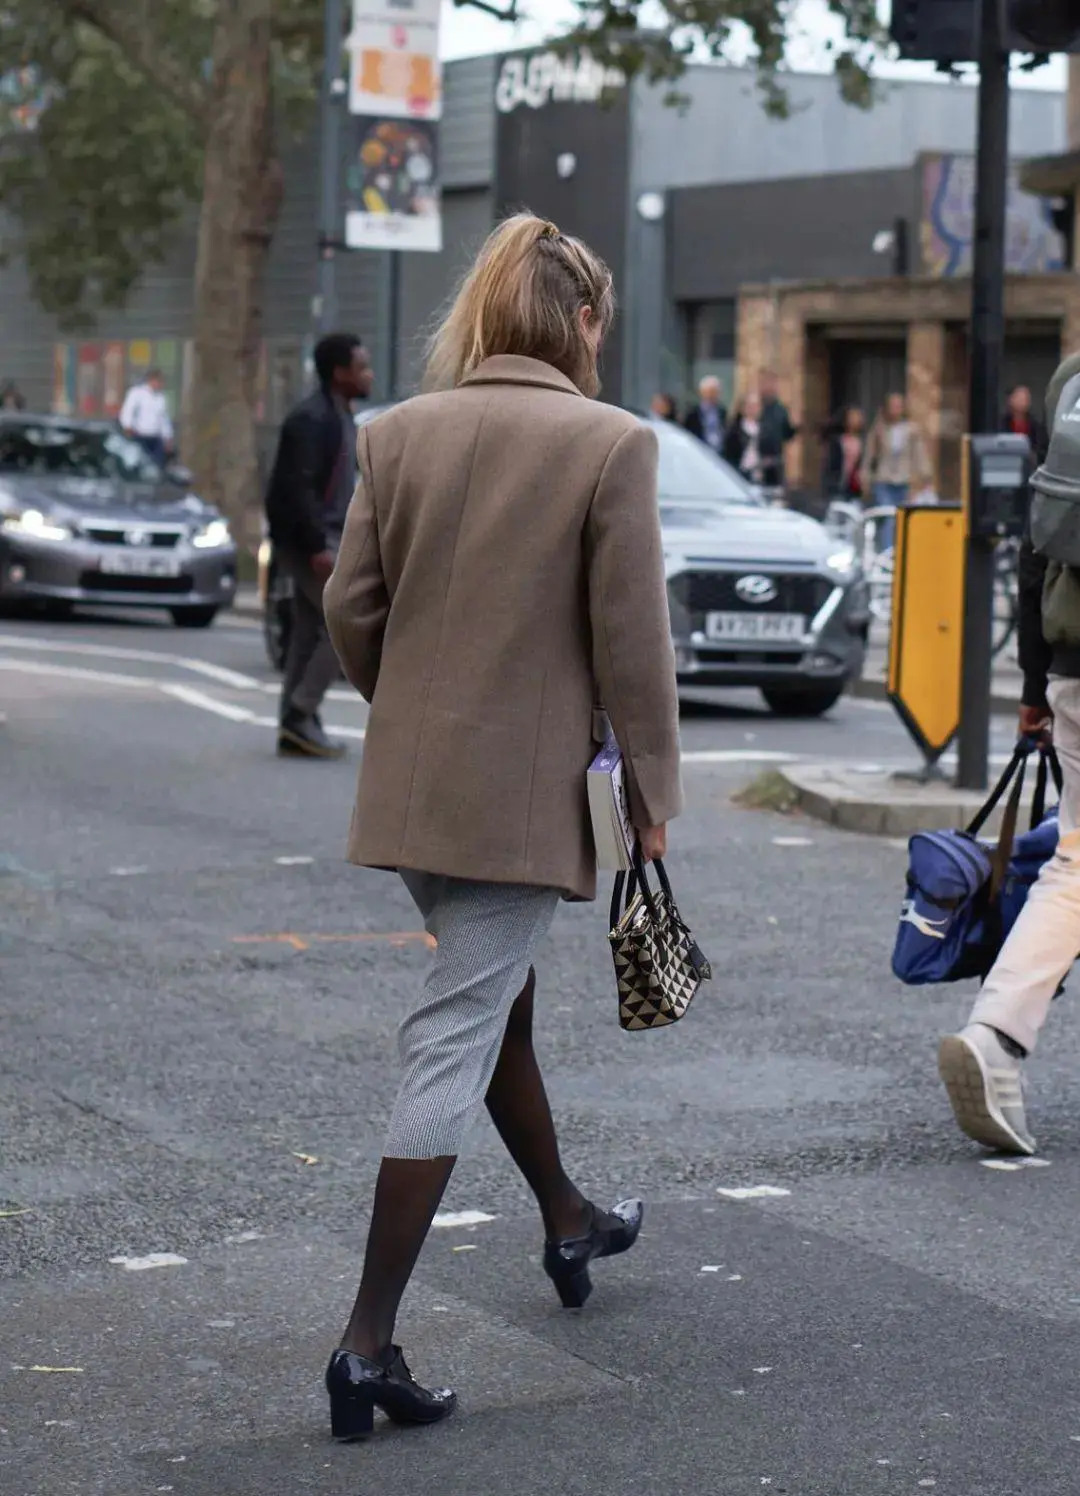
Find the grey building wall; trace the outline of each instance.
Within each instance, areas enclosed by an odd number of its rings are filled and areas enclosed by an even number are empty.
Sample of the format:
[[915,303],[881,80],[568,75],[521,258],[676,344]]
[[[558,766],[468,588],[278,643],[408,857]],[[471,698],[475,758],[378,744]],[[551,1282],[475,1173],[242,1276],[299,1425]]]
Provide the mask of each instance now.
[[[902,214],[910,219],[914,237],[919,219],[916,159],[924,153],[974,150],[977,97],[971,85],[882,79],[874,108],[862,112],[844,103],[832,75],[796,74],[785,79],[793,110],[788,120],[775,120],[764,115],[752,70],[707,65],[690,69],[677,87],[690,100],[684,110],[664,104],[665,90],[637,81],[632,88],[632,136],[628,238],[631,244],[627,339],[634,351],[626,398],[640,405],[658,388],[677,389],[687,370],[686,330],[677,301],[734,296],[738,281],[782,276],[882,274],[882,262],[870,249],[874,232]],[[1010,154],[1019,159],[1064,149],[1066,132],[1065,94],[1014,86],[1010,118]],[[634,206],[643,191],[668,193],[666,234],[642,222]],[[786,214],[774,185],[808,178],[821,179],[796,190]],[[723,260],[708,278],[709,239],[724,246]],[[709,188],[693,203],[707,218],[695,225],[688,188]],[[843,201],[860,177],[867,199]],[[720,211],[721,194],[739,184],[744,195],[727,196]],[[849,231],[848,254],[843,253],[842,223]],[[913,236],[908,252],[919,252]]]
[[[793,111],[787,120],[773,120],[763,114],[752,71],[721,67],[693,67],[678,86],[691,102],[684,112],[663,104],[664,90],[638,83],[634,90],[636,176],[643,188],[669,188],[720,182],[761,181],[843,172],[897,169],[911,164],[919,153],[942,151],[963,153],[975,149],[976,92],[969,84],[881,80],[879,98],[872,109],[862,112],[843,102],[833,76],[797,74],[786,79]],[[1010,156],[1036,156],[1065,149],[1065,94],[1018,86],[1011,90]]]
[[872,249],[875,233],[892,228],[898,216],[908,220],[914,233],[919,207],[917,171],[912,166],[897,170],[850,172],[818,178],[805,178],[680,189],[669,198],[670,236],[669,293],[677,303],[733,298],[742,284],[754,281],[872,277],[890,273],[891,263]]
[[453,63],[447,66],[444,76],[444,101],[440,146],[444,189],[489,188],[494,174],[496,121],[494,103],[497,57],[487,56]]

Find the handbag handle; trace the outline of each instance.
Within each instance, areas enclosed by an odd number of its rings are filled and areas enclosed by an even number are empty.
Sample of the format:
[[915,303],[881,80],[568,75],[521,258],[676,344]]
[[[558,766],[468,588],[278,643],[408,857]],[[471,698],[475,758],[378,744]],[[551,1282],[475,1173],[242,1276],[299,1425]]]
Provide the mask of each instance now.
[[[642,854],[640,840],[636,838],[633,853],[633,865],[629,874],[619,872],[615,877],[612,897],[609,928],[615,929],[622,914],[631,904],[636,888],[640,887],[643,899],[654,925],[659,925],[659,918],[654,896],[649,886],[645,865]],[[653,861],[662,891],[669,905],[673,904],[672,890],[662,860],[656,857]]]

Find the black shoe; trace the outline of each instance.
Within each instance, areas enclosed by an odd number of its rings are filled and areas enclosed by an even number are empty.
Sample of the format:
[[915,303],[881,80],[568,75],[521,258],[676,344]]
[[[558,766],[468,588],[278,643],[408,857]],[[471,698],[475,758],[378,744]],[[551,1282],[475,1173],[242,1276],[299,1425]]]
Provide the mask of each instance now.
[[625,1253],[635,1244],[641,1228],[644,1212],[643,1201],[632,1199],[616,1204],[608,1215],[592,1206],[593,1226],[589,1233],[581,1237],[545,1243],[543,1262],[544,1269],[553,1282],[565,1308],[582,1308],[593,1289],[588,1267],[592,1260]]
[[305,716],[298,713],[289,713],[281,723],[278,739],[278,753],[282,756],[310,757],[334,760],[344,758],[346,751],[345,747],[328,738],[317,715]]
[[457,1395],[450,1389],[427,1390],[414,1381],[399,1346],[391,1346],[379,1362],[339,1349],[332,1355],[326,1372],[325,1383],[330,1399],[332,1437],[343,1441],[363,1439],[372,1433],[374,1410],[378,1406],[397,1425],[428,1424],[440,1421],[450,1415],[457,1405]]

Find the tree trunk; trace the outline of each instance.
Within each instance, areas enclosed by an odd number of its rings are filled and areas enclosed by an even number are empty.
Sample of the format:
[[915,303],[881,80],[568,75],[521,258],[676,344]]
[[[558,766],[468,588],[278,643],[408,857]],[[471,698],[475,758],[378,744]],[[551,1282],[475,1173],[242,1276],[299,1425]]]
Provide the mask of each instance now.
[[271,0],[220,0],[214,38],[203,190],[196,262],[193,376],[185,398],[182,451],[202,497],[218,505],[232,522],[237,541],[253,545],[259,533],[259,482],[255,402],[264,272],[283,197],[283,174],[276,147],[272,101]]

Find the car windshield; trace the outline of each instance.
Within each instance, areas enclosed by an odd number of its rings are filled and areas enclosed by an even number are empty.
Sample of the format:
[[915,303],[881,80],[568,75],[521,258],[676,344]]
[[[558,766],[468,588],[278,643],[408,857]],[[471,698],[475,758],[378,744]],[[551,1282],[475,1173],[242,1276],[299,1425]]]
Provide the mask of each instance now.
[[163,471],[139,445],[113,430],[48,423],[25,423],[3,422],[0,426],[0,474],[113,480],[135,483],[160,483]]
[[650,422],[659,439],[659,468],[658,489],[661,502],[675,501],[751,504],[758,502],[752,488],[726,463],[695,437],[668,423]]

